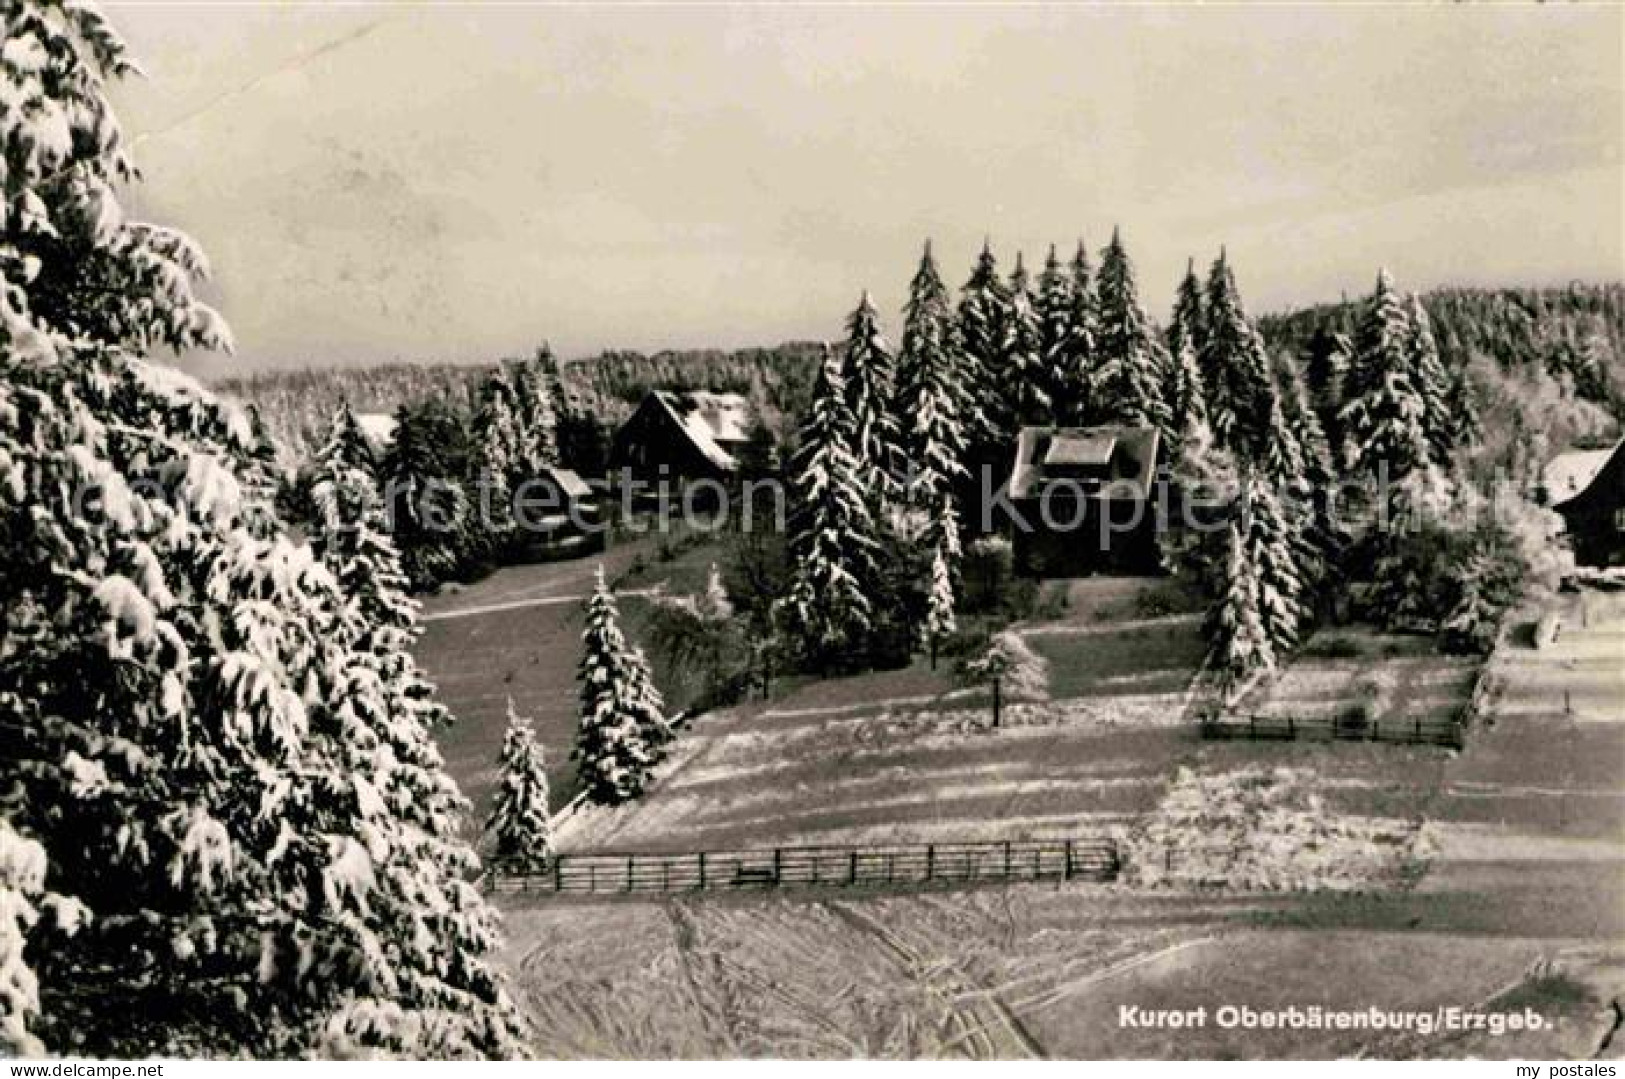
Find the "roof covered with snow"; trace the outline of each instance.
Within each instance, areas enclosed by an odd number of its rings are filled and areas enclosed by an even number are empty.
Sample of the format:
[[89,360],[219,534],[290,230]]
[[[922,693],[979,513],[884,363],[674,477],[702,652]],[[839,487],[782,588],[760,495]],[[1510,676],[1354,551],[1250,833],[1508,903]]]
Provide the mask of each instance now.
[[1548,499],[1548,503],[1554,505],[1571,499],[1585,490],[1620,446],[1615,446],[1603,449],[1565,452],[1552,459],[1543,470],[1542,487]]
[[393,415],[385,413],[356,413],[355,417],[357,424],[370,443],[376,448],[382,448],[392,442],[397,423]]
[[650,396],[659,406],[669,413],[690,440],[704,456],[720,469],[732,472],[738,465],[730,450],[748,441],[750,428],[750,404],[743,395],[730,393],[653,391]]
[[591,499],[593,493],[590,486],[574,471],[560,467],[547,467],[543,471],[566,497],[575,500]]
[[1111,426],[1086,428],[1025,427],[1020,433],[1008,494],[1015,499],[1041,497],[1046,480],[1078,481],[1078,466],[1102,470],[1108,494],[1118,497],[1148,497],[1154,483],[1160,446],[1159,433],[1153,428]]

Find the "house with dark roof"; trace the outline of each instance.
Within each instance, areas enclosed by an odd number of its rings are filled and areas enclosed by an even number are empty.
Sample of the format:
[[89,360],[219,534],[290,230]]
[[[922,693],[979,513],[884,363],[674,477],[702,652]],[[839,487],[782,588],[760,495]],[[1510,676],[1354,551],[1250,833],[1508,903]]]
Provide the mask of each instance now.
[[1158,519],[1154,502],[1161,454],[1160,434],[1155,428],[1114,426],[1079,428],[1028,427],[1021,431],[1006,495],[1012,507],[1012,542],[1018,571],[1030,576],[1071,577],[1102,573],[1156,573],[1159,569]]
[[618,481],[629,472],[634,479],[643,481],[707,479],[724,480],[739,472],[740,454],[750,441],[751,412],[748,400],[740,394],[654,390],[649,393],[614,435],[609,460],[611,475]]
[[[1603,567],[1625,565],[1625,438],[1607,450],[1586,452],[1587,456],[1560,455],[1546,471],[1547,489],[1554,501],[1552,509],[1563,518],[1566,531],[1577,565]],[[1565,457],[1570,458],[1567,466],[1554,469]]]

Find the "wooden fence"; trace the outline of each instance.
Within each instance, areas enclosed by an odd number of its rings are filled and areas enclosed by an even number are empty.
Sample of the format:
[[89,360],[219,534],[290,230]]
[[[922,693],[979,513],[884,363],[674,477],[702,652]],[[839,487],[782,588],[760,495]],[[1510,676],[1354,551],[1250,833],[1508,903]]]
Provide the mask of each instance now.
[[510,875],[499,868],[485,879],[490,891],[583,894],[679,893],[713,890],[762,890],[788,887],[891,888],[1021,881],[1113,880],[1121,867],[1117,845],[1110,839],[1057,839],[1046,840],[863,847],[806,847],[671,854],[647,853],[592,853],[559,855],[544,873]]
[[1200,726],[1202,738],[1214,740],[1293,741],[1298,740],[1383,742],[1387,743],[1446,746],[1461,749],[1465,742],[1465,728],[1458,718],[1419,718],[1404,720],[1366,720],[1348,717],[1303,717],[1260,715],[1229,717],[1205,717]]

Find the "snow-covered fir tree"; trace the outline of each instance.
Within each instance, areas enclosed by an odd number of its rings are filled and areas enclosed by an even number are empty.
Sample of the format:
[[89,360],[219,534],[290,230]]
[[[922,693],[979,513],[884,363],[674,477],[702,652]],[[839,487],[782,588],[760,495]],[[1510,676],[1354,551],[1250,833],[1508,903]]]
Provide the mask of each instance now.
[[1067,410],[1065,401],[1074,395],[1067,384],[1068,354],[1074,310],[1073,278],[1058,256],[1056,246],[1051,244],[1044,267],[1037,280],[1035,303],[1040,333],[1040,353],[1045,374],[1043,384],[1050,401],[1051,416],[1059,423]]
[[1453,447],[1460,449],[1472,446],[1480,441],[1483,433],[1473,391],[1465,365],[1459,365],[1449,373],[1446,391],[1446,408],[1450,425],[1448,437]]
[[543,749],[536,737],[532,720],[518,715],[511,697],[508,702],[506,730],[499,760],[500,779],[485,829],[492,842],[492,860],[502,871],[521,874],[538,873],[548,868],[554,853],[549,799],[550,795]]
[[1405,307],[1386,269],[1379,273],[1373,293],[1364,304],[1353,341],[1353,350],[1343,382],[1344,403],[1339,417],[1344,439],[1343,455],[1349,472],[1371,478],[1385,472],[1389,483],[1402,484],[1416,472],[1429,469],[1434,461],[1433,443],[1427,431],[1428,411],[1426,400],[1414,382],[1412,356],[1412,326]]
[[1186,272],[1176,290],[1176,296],[1166,333],[1168,349],[1171,355],[1177,355],[1181,348],[1187,345],[1199,356],[1206,342],[1206,316],[1202,285],[1194,270],[1194,259],[1188,259]]
[[1340,414],[1343,402],[1343,384],[1352,352],[1352,345],[1348,335],[1323,326],[1317,329],[1308,346],[1303,372],[1307,392],[1332,452],[1334,462],[1340,464],[1342,459],[1341,448],[1343,444],[1340,426]]
[[1442,469],[1449,469],[1455,447],[1456,419],[1451,413],[1451,377],[1444,367],[1428,315],[1418,296],[1412,292],[1409,298],[1407,312],[1410,331],[1409,348],[1413,382],[1424,406],[1424,422],[1434,465]]
[[956,631],[957,625],[955,610],[956,600],[949,554],[940,546],[934,550],[931,564],[929,586],[927,592],[926,618],[923,633],[929,652],[932,668],[935,669],[939,645]]
[[1296,645],[1306,618],[1303,597],[1305,588],[1302,569],[1301,528],[1288,517],[1281,503],[1277,484],[1262,468],[1248,469],[1244,477],[1241,495],[1246,505],[1248,561],[1256,579],[1258,620],[1274,657],[1282,657]]
[[782,634],[807,666],[820,670],[860,656],[875,616],[870,595],[877,571],[877,530],[864,484],[864,468],[854,453],[855,422],[849,409],[840,359],[826,349],[807,420],[801,430],[798,449],[790,465],[792,504],[788,540],[792,571],[785,595],[778,601],[776,616]]
[[636,711],[642,718],[644,741],[655,750],[657,760],[663,758],[666,748],[675,738],[675,733],[666,717],[664,699],[655,683],[651,666],[643,649],[637,646],[629,646],[625,659],[630,688],[629,697]]
[[647,677],[647,667],[629,645],[620,629],[618,608],[599,565],[594,591],[588,602],[583,637],[583,653],[578,669],[581,711],[573,755],[583,787],[593,801],[610,806],[640,796],[661,753],[650,734],[666,727]]
[[853,450],[866,474],[866,485],[872,490],[877,511],[891,499],[893,479],[904,468],[900,424],[892,409],[896,388],[895,364],[870,295],[866,290],[847,321],[847,335],[841,356],[847,406],[853,421]]
[[371,449],[350,407],[345,403],[336,411],[326,439],[314,456],[311,478],[311,495],[315,513],[306,534],[319,557],[353,599],[375,635],[392,634],[387,640],[368,642],[404,656],[407,631],[416,624],[417,607],[406,594],[409,585],[389,530],[382,498],[369,470]]
[[1208,617],[1205,628],[1212,651],[1212,662],[1228,692],[1256,671],[1275,667],[1275,654],[1260,613],[1260,588],[1257,569],[1252,560],[1252,544],[1248,541],[1251,527],[1244,508],[1228,528],[1218,600]]
[[[1347,528],[1338,517],[1333,501],[1338,476],[1333,455],[1310,397],[1305,379],[1290,362],[1277,376],[1277,396],[1279,415],[1272,411],[1270,423],[1271,438],[1290,438],[1297,453],[1289,454],[1273,446],[1266,446],[1263,468],[1283,490],[1290,491],[1298,506],[1307,514],[1298,540],[1302,554],[1300,566],[1307,591],[1317,592],[1334,576],[1349,539]],[[1282,469],[1297,469],[1289,474]]]
[[1256,456],[1262,445],[1270,399],[1269,363],[1264,341],[1246,315],[1227,255],[1222,250],[1209,271],[1205,301],[1205,339],[1199,357],[1209,421],[1218,442],[1242,457]]
[[181,374],[141,358],[148,346],[226,348],[226,327],[192,292],[206,262],[187,237],[124,217],[114,187],[136,177],[104,87],[135,69],[119,37],[94,7],[16,0],[8,6],[0,99],[28,105],[0,111],[8,211],[0,222],[0,575],[0,997],[0,1034],[12,1050],[92,1056],[391,1054],[419,1057],[507,1056],[524,1052],[522,1029],[486,956],[496,944],[496,916],[466,879],[476,863],[456,831],[461,804],[417,712],[399,699],[411,669],[380,660],[370,608],[306,544],[293,542],[264,493],[262,443],[245,415]]
[[[937,270],[928,241],[910,288],[897,371],[896,413],[903,426],[903,443],[910,482],[905,495],[912,507],[929,511],[932,524],[947,518],[935,511],[953,500],[956,486],[965,475],[963,460],[966,447],[965,415],[970,405],[960,366],[958,339],[946,289]],[[936,546],[939,535],[926,535],[923,542]]]
[[961,289],[957,320],[960,362],[964,381],[972,406],[965,417],[967,441],[985,451],[1002,443],[1007,434],[1000,424],[999,409],[989,405],[1002,397],[1004,366],[1009,351],[1012,328],[1011,296],[1001,277],[989,242],[985,241],[971,274]]
[[464,485],[460,467],[449,459],[445,428],[460,422],[437,402],[429,402],[416,411],[403,406],[398,412],[394,435],[379,467],[380,482],[388,498],[390,531],[401,554],[403,566],[414,590],[426,592],[458,574],[474,541],[474,507]]
[[1183,457],[1186,442],[1205,446],[1211,439],[1206,390],[1200,372],[1200,351],[1205,335],[1201,288],[1191,261],[1177,291],[1176,300],[1166,334],[1168,364],[1163,397],[1169,413],[1169,446],[1171,458],[1177,462]]
[[545,347],[535,355],[510,363],[509,381],[512,387],[517,437],[514,450],[514,465],[516,472],[512,479],[516,485],[537,477],[546,467],[558,465],[557,419],[548,370],[552,357]]
[[1095,410],[1098,317],[1092,272],[1085,243],[1080,240],[1070,265],[1070,282],[1071,312],[1066,321],[1066,338],[1053,361],[1054,385],[1051,393],[1053,414],[1058,423],[1076,425],[1089,423]]
[[1018,252],[1009,284],[1009,330],[1006,355],[1001,369],[1001,429],[1008,440],[1014,440],[1021,426],[1050,423],[1052,415],[1048,386],[1049,373],[1045,360],[1044,329],[1021,254]]
[[1163,351],[1139,301],[1133,268],[1116,229],[1103,253],[1095,282],[1095,319],[1092,412],[1092,422],[1157,428],[1167,434],[1170,419],[1163,398]]
[[486,527],[492,534],[488,539],[490,545],[497,546],[504,542],[513,526],[513,483],[519,472],[520,440],[513,390],[506,367],[498,367],[480,386],[471,425],[477,501]]

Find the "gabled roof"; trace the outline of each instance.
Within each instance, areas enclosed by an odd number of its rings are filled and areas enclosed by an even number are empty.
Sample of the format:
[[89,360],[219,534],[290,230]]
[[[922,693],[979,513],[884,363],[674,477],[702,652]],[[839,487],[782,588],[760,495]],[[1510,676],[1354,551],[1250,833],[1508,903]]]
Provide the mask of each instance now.
[[1598,450],[1570,451],[1560,454],[1549,462],[1542,473],[1542,487],[1550,504],[1554,507],[1583,493],[1625,442],[1621,440],[1612,447]]
[[1009,496],[1014,499],[1039,497],[1045,478],[1076,480],[1065,472],[1066,466],[1084,465],[1097,467],[1109,464],[1111,480],[1127,486],[1122,493],[1137,497],[1148,497],[1155,480],[1160,444],[1159,431],[1149,427],[1102,426],[1086,428],[1027,427],[1020,432],[1013,471],[1009,483]]
[[388,413],[355,413],[355,419],[362,432],[375,449],[380,449],[392,442],[397,424],[395,416]]
[[750,428],[750,406],[746,398],[739,394],[696,391],[682,393],[656,390],[649,397],[668,413],[697,449],[713,464],[726,471],[737,469],[737,462],[728,448],[748,441]]

